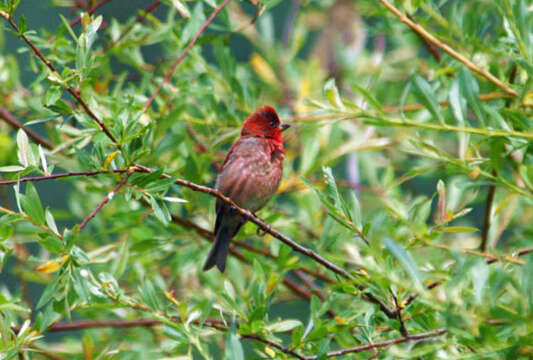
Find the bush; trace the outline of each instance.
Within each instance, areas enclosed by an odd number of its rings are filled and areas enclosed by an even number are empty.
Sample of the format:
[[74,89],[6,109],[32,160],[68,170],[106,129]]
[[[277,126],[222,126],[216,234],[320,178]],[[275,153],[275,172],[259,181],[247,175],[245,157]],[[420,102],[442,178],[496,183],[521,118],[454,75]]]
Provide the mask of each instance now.
[[[0,40],[0,185],[0,263],[2,267],[0,302],[0,358],[92,358],[322,359],[331,357],[360,358],[531,358],[533,338],[533,246],[533,175],[532,130],[533,22],[531,1],[297,1],[204,1],[156,0],[143,10],[130,7],[106,12],[109,1],[52,0],[59,25],[38,31],[17,0],[1,0],[0,15],[5,26],[0,39],[19,39],[16,53]],[[294,125],[284,134],[287,151],[282,185],[274,199],[258,215],[236,208],[249,220],[233,241],[226,272],[200,270],[213,238],[215,198],[229,200],[213,189],[217,172],[243,121],[254,109],[267,104],[274,105],[283,121]],[[73,8],[79,19],[63,10]]]

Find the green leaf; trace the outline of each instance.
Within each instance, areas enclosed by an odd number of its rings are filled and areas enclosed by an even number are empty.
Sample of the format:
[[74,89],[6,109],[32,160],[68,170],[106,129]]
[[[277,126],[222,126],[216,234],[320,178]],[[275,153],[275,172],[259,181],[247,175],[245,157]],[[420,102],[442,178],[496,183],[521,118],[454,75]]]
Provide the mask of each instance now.
[[154,215],[155,215],[158,220],[166,226],[168,226],[168,224],[170,220],[170,215],[167,210],[165,212],[166,207],[161,207],[156,199],[152,197],[150,197],[150,203],[152,207]]
[[60,98],[62,94],[62,89],[59,85],[53,84],[48,88],[45,97],[44,105],[48,107],[56,103]]
[[26,167],[34,163],[29,160],[34,156],[31,152],[29,141],[27,134],[20,128],[17,133],[17,142],[18,150],[17,154],[19,162]]
[[293,319],[289,319],[287,320],[283,320],[272,324],[266,325],[265,330],[272,332],[284,332],[289,331],[297,327],[302,326],[303,326],[301,322],[301,321]]
[[27,30],[27,25],[25,17],[22,14],[19,19],[18,26],[19,35],[20,34],[24,34]]
[[441,231],[451,233],[467,233],[480,231],[478,229],[474,227],[460,226],[451,226],[449,227],[445,227],[441,229]]
[[384,241],[386,247],[391,253],[400,263],[410,276],[419,290],[423,290],[423,278],[418,269],[410,254],[402,247],[393,240],[387,237]]
[[225,354],[224,356],[226,360],[245,360],[244,353],[240,340],[237,335],[233,331],[226,338]]
[[461,93],[465,95],[468,103],[472,109],[478,119],[481,123],[483,128],[486,126],[486,122],[484,114],[484,109],[482,104],[478,97],[479,93],[479,88],[478,84],[476,80],[472,75],[470,71],[463,67],[459,73],[459,82]]
[[0,172],[17,172],[25,169],[25,167],[22,167],[18,165],[9,165],[7,166],[1,166],[0,168]]
[[325,96],[329,99],[330,104],[335,108],[343,110],[345,109],[344,105],[340,97],[339,92],[336,86],[334,78],[329,78],[324,85],[324,92]]
[[34,186],[30,181],[26,185],[26,190],[25,195],[21,195],[20,198],[21,204],[24,211],[35,223],[40,225],[45,223],[45,213],[39,198],[39,196]]
[[434,118],[436,118],[441,124],[445,124],[445,121],[442,115],[440,106],[437,100],[437,96],[428,82],[423,78],[419,76],[415,76],[413,80],[413,87],[414,93],[417,98],[419,102],[423,104],[425,108],[427,108]]

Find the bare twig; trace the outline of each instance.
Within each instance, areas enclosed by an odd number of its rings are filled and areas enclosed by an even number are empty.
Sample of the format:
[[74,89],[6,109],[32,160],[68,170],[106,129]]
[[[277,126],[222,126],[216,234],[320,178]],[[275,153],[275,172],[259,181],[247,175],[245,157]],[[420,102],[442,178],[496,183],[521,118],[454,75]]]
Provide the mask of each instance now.
[[155,1],[144,9],[142,14],[137,17],[134,22],[127,26],[125,30],[120,34],[117,40],[113,41],[107,45],[105,49],[103,50],[104,52],[117,45],[133,28],[136,23],[140,23],[141,22],[145,19],[147,15],[154,11],[161,3],[160,0],[155,0]]
[[[111,133],[102,120],[97,117],[88,106],[86,102],[82,99],[79,93],[69,85],[65,85],[66,90],[73,96],[82,107],[89,116],[98,124],[100,128],[107,136],[117,147],[121,148],[116,139]],[[42,53],[33,43],[30,39],[23,34],[20,34],[18,27],[12,19],[10,15],[4,12],[0,11],[0,16],[5,18],[10,25],[26,43],[47,67],[54,73],[58,73],[55,67]],[[99,3],[110,1],[111,0],[104,0]],[[97,3],[95,7],[98,5]]]
[[60,323],[51,325],[47,330],[49,332],[59,332],[66,331],[81,330],[90,328],[111,327],[119,328],[128,327],[143,327],[160,325],[162,323],[158,320],[146,319],[139,319],[135,320],[85,320],[75,321],[68,323]]
[[[415,334],[404,337],[371,344],[334,351],[327,354],[326,357],[332,357],[339,356],[352,353],[356,353],[378,348],[384,347],[413,340],[419,340],[431,338],[436,337],[443,335],[447,331],[443,328],[423,333]],[[318,357],[312,356],[306,356],[304,360],[313,360]]]
[[71,172],[41,176],[30,177],[26,177],[14,180],[4,180],[0,181],[0,185],[7,185],[25,182],[31,182],[56,179],[65,177],[84,176],[92,176],[100,174],[119,173],[125,173],[129,171],[126,169],[119,169],[115,170],[101,170],[97,171],[75,172]]
[[508,85],[487,71],[479,67],[466,57],[455,50],[445,43],[442,42],[420,25],[410,20],[407,16],[403,14],[387,0],[379,0],[383,5],[403,22],[411,28],[411,29],[442,50],[446,52],[451,56],[465,65],[470,70],[484,77],[505,92],[515,97],[520,95]]
[[114,188],[97,206],[90,215],[85,218],[81,224],[79,228],[80,231],[84,228],[91,219],[95,217],[97,213],[101,210],[103,206],[113,198],[113,197],[127,181],[129,177],[134,171],[135,170],[130,170],[123,178]]
[[[107,3],[111,1],[112,0],[101,0],[92,7],[87,11],[89,14],[93,14],[98,8]],[[81,22],[81,17],[78,17],[76,18],[70,22],[70,25],[71,27],[76,25]]]
[[0,106],[0,118],[4,120],[8,123],[13,127],[18,129],[22,129],[25,133],[37,143],[48,149],[53,149],[53,144],[48,140],[42,137],[38,134],[21,123],[6,109]]
[[[298,252],[310,258],[330,270],[348,280],[355,281],[357,278],[344,269],[334,264],[312,250],[301,245],[282,233],[272,228],[270,224],[259,218],[248,210],[240,207],[231,199],[215,189],[199,185],[182,179],[178,179],[173,182],[178,185],[187,187],[195,191],[202,192],[212,195],[232,206],[233,209],[246,219],[252,222],[264,231],[291,247],[294,251]],[[365,286],[357,284],[358,287],[361,292],[363,298],[379,306],[382,311],[390,318],[395,318],[395,314],[386,306],[384,302],[379,299],[372,294],[364,291]],[[136,164],[136,167],[146,172],[153,172],[149,168]],[[162,174],[162,178],[172,178],[167,174]]]
[[206,29],[216,16],[231,0],[224,0],[211,14],[209,17],[197,32],[184,50],[178,58],[173,63],[170,70],[165,75],[163,82],[158,85],[158,86],[146,103],[144,107],[144,112],[148,109],[159,93],[163,85],[169,82],[171,76],[172,76],[179,65],[183,60],[189,51],[196,42],[200,36]]

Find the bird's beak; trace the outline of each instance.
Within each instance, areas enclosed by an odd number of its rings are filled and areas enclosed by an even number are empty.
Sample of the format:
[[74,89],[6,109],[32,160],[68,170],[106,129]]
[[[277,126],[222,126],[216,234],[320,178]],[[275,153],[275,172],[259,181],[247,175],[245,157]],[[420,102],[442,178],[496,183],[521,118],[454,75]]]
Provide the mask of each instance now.
[[280,124],[279,127],[281,130],[282,131],[284,131],[290,127],[292,125],[290,125],[286,123],[282,124]]

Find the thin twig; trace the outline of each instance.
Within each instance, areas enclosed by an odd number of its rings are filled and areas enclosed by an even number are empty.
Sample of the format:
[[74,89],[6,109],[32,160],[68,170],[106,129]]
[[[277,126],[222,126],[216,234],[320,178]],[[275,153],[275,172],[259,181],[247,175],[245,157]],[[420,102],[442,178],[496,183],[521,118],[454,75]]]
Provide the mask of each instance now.
[[67,177],[82,176],[92,176],[100,174],[121,173],[125,173],[129,171],[126,169],[118,169],[116,170],[103,170],[95,171],[75,172],[71,172],[41,176],[30,177],[26,177],[14,180],[4,180],[0,181],[0,185],[7,185],[25,182],[31,182],[56,179]]
[[80,231],[84,228],[91,219],[95,217],[97,213],[101,210],[104,205],[109,202],[120,189],[127,181],[129,177],[134,171],[130,170],[123,178],[113,189],[97,206],[90,215],[85,218],[81,224],[79,228]]
[[[301,245],[282,233],[271,227],[271,225],[258,217],[248,210],[240,207],[231,199],[216,189],[211,188],[193,183],[182,179],[178,179],[173,182],[178,185],[187,187],[195,191],[206,193],[216,197],[230,205],[237,212],[246,219],[257,225],[261,229],[289,246],[295,251],[300,253],[312,259],[326,268],[348,280],[355,281],[357,278],[344,269],[334,264],[312,250]],[[365,291],[365,286],[357,284],[363,298],[379,306],[382,311],[390,318],[395,318],[395,314],[386,306],[384,302],[379,299],[372,294]],[[152,170],[136,163],[136,167],[147,172],[152,172]],[[166,178],[172,178],[167,174],[162,174],[161,177]]]
[[467,58],[446,44],[439,40],[420,25],[412,21],[406,16],[403,14],[387,0],[379,0],[382,4],[403,22],[407,25],[414,31],[442,50],[446,52],[451,56],[465,65],[470,70],[484,77],[505,92],[515,97],[519,97],[519,94],[507,84],[497,78],[489,72],[479,67]]
[[[421,36],[419,32],[415,32],[431,55],[435,58],[435,59],[439,64],[441,61],[441,57],[438,51],[432,43],[428,41],[425,37]],[[412,15],[408,14],[406,16],[412,21],[416,24],[416,22]]]
[[[373,349],[384,347],[413,340],[419,340],[436,337],[444,334],[447,331],[443,328],[423,333],[415,334],[404,337],[371,344],[334,351],[327,354],[326,357],[332,357],[339,356],[351,353],[357,353]],[[312,360],[317,359],[317,356],[306,356],[304,360]]]
[[38,134],[32,130],[27,127],[16,119],[6,108],[0,107],[0,119],[3,119],[13,127],[18,129],[22,129],[25,133],[37,143],[50,150],[54,148],[53,144],[48,140],[42,137]]
[[[87,104],[81,97],[77,91],[68,85],[64,85],[67,90],[77,101],[82,107],[89,116],[98,124],[100,128],[107,136],[119,149],[121,148],[116,139],[111,133],[104,123],[94,114]],[[26,43],[47,67],[53,72],[59,74],[55,67],[42,53],[33,43],[32,41],[23,34],[19,33],[18,27],[13,21],[10,15],[0,10],[0,16],[5,18],[10,25]],[[106,2],[111,0],[102,0]]]
[[133,28],[136,23],[140,23],[141,22],[145,19],[147,15],[154,11],[161,3],[160,0],[155,0],[154,2],[145,8],[144,7],[143,13],[136,18],[134,22],[127,26],[125,30],[120,34],[117,40],[111,42],[105,47],[104,52],[117,45]]
[[146,319],[139,319],[135,320],[85,320],[75,321],[68,323],[60,323],[51,325],[47,330],[49,332],[57,332],[79,330],[87,329],[91,328],[110,327],[118,328],[129,327],[137,327],[141,326],[143,327],[160,325],[162,323],[158,320]]
[[159,84],[144,106],[144,112],[148,109],[159,93],[163,85],[169,82],[171,76],[172,76],[179,65],[183,60],[189,51],[196,42],[200,36],[206,29],[216,16],[231,0],[224,0],[211,14],[194,36],[187,46],[178,58],[173,63],[170,70],[165,75],[163,82]]
[[[100,7],[105,4],[111,1],[112,0],[101,0],[88,10],[87,13],[91,15]],[[76,25],[81,22],[81,17],[78,17],[73,20],[69,24],[71,27]]]

